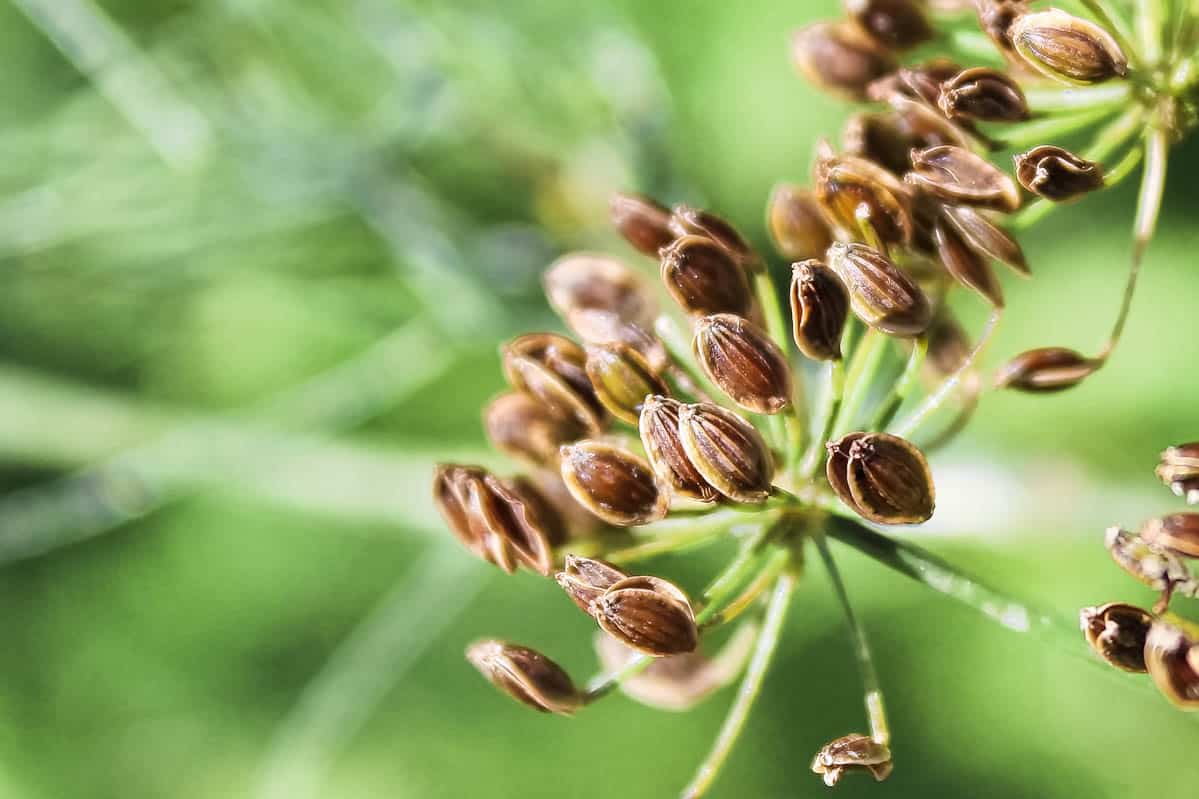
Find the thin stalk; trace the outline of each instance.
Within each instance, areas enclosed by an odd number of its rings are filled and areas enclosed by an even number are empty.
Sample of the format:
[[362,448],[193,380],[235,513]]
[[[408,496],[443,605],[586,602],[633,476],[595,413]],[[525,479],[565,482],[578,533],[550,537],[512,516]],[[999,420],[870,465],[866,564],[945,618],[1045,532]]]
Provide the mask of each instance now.
[[1019,149],[1043,144],[1050,140],[1061,138],[1083,129],[1117,112],[1121,106],[1115,105],[1105,105],[1085,109],[1073,114],[1053,116],[1035,120],[1012,127],[1004,131],[1001,141],[1004,149]]
[[697,390],[697,397],[701,391],[711,399],[723,396],[718,388],[695,367],[691,354],[690,342],[685,340],[682,332],[673,319],[663,314],[655,320],[654,329],[671,359],[673,366],[693,384]]
[[699,529],[667,536],[663,536],[632,546],[604,553],[602,557],[616,565],[621,565],[633,563],[667,553],[679,553],[692,550],[714,543],[723,536],[724,530]]
[[1002,57],[989,37],[977,30],[955,29],[944,34],[943,45],[960,55],[992,64],[1001,63]]
[[761,569],[750,583],[735,597],[724,605],[723,609],[703,623],[707,628],[729,623],[751,606],[753,602],[765,592],[788,565],[791,553],[784,549],[775,549]]
[[817,533],[814,537],[816,546],[824,564],[844,615],[863,685],[864,700],[873,740],[885,746],[890,743],[890,732],[886,719],[882,689],[867,636],[852,607],[845,584],[828,545],[826,536]]
[[682,799],[697,799],[705,794],[711,786],[744,728],[750,711],[760,692],[763,680],[776,651],[786,615],[797,581],[795,576],[784,572],[777,580],[753,654],[731,709],[711,750],[698,769],[692,781],[681,794]]
[[828,363],[827,380],[827,387],[820,418],[817,423],[815,433],[803,457],[799,467],[799,476],[804,479],[810,478],[820,463],[824,448],[831,435],[844,398],[845,382],[845,370],[843,360],[839,359]]
[[760,530],[745,542],[732,562],[704,590],[702,595],[706,601],[706,605],[719,605],[728,599],[762,557],[762,547],[774,528],[769,525],[763,525]]
[[[753,286],[759,306],[762,310],[768,334],[785,355],[789,352],[789,339],[779,300],[772,281],[767,271],[764,268],[753,276]],[[788,412],[784,415],[780,414],[772,415],[768,422],[775,443],[784,455],[784,463],[789,463],[794,446],[799,444],[794,440],[798,431],[793,425],[794,414]]]
[[1151,65],[1155,61],[1149,58],[1148,54],[1139,50],[1134,42],[1132,34],[1123,16],[1116,7],[1111,4],[1110,0],[1080,0],[1083,4],[1096,18],[1099,23],[1113,36],[1132,64],[1147,62]]
[[903,371],[878,409],[870,425],[871,430],[884,430],[889,425],[916,383],[927,353],[928,345],[928,336],[921,336],[915,342],[911,353]]
[[868,330],[854,354],[849,370],[845,397],[833,427],[833,438],[842,434],[854,423],[865,400],[874,376],[880,367],[889,341],[887,336],[873,328]]
[[1162,60],[1162,40],[1165,17],[1165,11],[1163,0],[1138,0],[1134,16],[1140,55],[1146,67],[1156,67]]
[[948,444],[964,429],[972,418],[979,404],[980,393],[976,385],[965,397],[965,400],[949,424],[932,438],[920,445],[923,452],[928,455]]
[[1119,81],[1100,85],[1059,89],[1029,88],[1024,90],[1025,96],[1030,108],[1037,112],[1046,112],[1085,109],[1101,106],[1124,104],[1131,95],[1132,85],[1125,81]]

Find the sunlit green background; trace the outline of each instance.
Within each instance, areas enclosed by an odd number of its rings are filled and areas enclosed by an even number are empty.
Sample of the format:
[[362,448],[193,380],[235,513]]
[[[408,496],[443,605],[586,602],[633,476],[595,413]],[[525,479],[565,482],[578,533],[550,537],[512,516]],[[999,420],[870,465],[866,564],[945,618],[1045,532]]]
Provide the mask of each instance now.
[[[711,742],[731,689],[687,715],[662,714],[614,697],[569,720],[537,716],[495,694],[461,659],[467,641],[494,634],[543,648],[581,677],[594,670],[590,627],[553,583],[524,574],[507,579],[457,548],[428,505],[428,476],[435,459],[486,460],[477,408],[502,387],[495,345],[523,328],[557,328],[539,294],[538,273],[558,252],[583,246],[629,252],[604,226],[606,193],[628,187],[719,209],[764,245],[763,204],[775,180],[804,180],[815,141],[835,134],[847,109],[801,84],[788,64],[787,31],[835,10],[835,3],[605,0],[13,0],[0,4],[0,351],[0,562],[0,798],[672,797]],[[989,395],[970,433],[935,460],[942,522],[924,536],[931,548],[1069,619],[1082,604],[1149,597],[1107,561],[1101,529],[1179,507],[1150,472],[1163,446],[1199,437],[1196,147],[1176,153],[1163,222],[1124,345],[1109,367],[1079,389],[1053,398]],[[1199,726],[1135,679],[1106,674],[1057,647],[1002,630],[849,552],[846,575],[877,648],[894,723],[896,771],[886,784],[849,778],[837,790],[842,796],[1193,797],[1199,789]],[[808,763],[822,742],[864,726],[849,647],[822,573],[802,585],[775,670],[715,797],[786,797],[824,794]],[[1036,279],[1005,282],[1011,308],[990,359],[1045,343],[1095,349],[1111,322],[1125,270],[1133,191],[1124,187],[1056,215],[1026,240]],[[722,552],[653,564],[693,588],[718,567]],[[973,297],[958,297],[963,316],[976,326],[984,314]]]

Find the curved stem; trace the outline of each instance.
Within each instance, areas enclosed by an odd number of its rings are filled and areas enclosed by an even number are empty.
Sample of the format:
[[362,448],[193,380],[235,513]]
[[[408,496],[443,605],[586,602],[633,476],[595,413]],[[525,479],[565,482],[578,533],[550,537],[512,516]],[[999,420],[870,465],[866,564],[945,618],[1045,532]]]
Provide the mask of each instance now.
[[1048,117],[1021,124],[1004,131],[1002,138],[1002,144],[1005,149],[1017,149],[1044,144],[1051,139],[1058,138],[1071,134],[1119,111],[1119,105],[1107,105],[1086,109],[1073,114]]
[[1126,80],[1093,86],[1048,89],[1042,88],[1030,88],[1023,90],[1030,108],[1038,112],[1062,111],[1092,108],[1101,105],[1119,105],[1124,103],[1131,94],[1131,85]]
[[928,348],[928,335],[923,335],[916,340],[904,370],[877,411],[870,425],[871,430],[885,430],[913,388],[925,359]]
[[705,627],[713,627],[731,622],[747,609],[775,580],[789,564],[790,554],[786,549],[776,549],[767,559],[762,568],[750,583],[736,596],[727,602],[720,611],[704,622]]
[[1139,53],[1143,64],[1148,67],[1156,67],[1160,62],[1162,57],[1163,31],[1165,27],[1163,0],[1138,0],[1134,14]]

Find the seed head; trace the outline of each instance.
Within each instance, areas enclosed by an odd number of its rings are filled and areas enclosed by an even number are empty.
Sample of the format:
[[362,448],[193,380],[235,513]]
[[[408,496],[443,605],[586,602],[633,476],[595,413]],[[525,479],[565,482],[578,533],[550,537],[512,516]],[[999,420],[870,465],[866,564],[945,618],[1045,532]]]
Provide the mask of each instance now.
[[703,502],[712,502],[719,498],[719,492],[708,483],[691,462],[684,449],[680,435],[679,421],[682,404],[665,396],[652,396],[645,399],[639,422],[640,437],[652,468],[661,481],[671,486],[674,494]]
[[911,240],[912,222],[904,188],[895,176],[878,165],[860,158],[845,155],[837,156],[826,149],[814,166],[815,196],[830,220],[838,227],[856,239],[870,241],[875,236],[887,245],[905,244]]
[[681,442],[688,459],[706,482],[726,497],[738,502],[751,503],[764,502],[770,495],[774,469],[772,456],[763,438],[752,425],[733,412],[710,403],[681,406],[679,413],[679,430]]
[[582,441],[561,448],[561,476],[571,494],[578,503],[602,520],[616,526],[638,526],[663,518],[667,513],[669,497],[667,488],[659,484],[648,463],[631,453],[600,441]]
[[976,292],[996,308],[1002,308],[1004,304],[1002,288],[991,267],[988,258],[970,246],[967,240],[959,234],[954,226],[946,221],[939,219],[934,228],[934,238],[939,259],[951,276],[964,286]]
[[813,760],[811,768],[814,773],[822,775],[826,786],[834,787],[846,772],[857,771],[868,771],[876,780],[881,782],[889,776],[893,768],[891,752],[885,744],[878,743],[868,736],[860,734],[851,734],[834,740],[822,747]]
[[884,47],[896,50],[908,49],[929,40],[935,33],[927,17],[922,3],[912,0],[845,0],[845,7],[849,17],[853,20],[876,41]]
[[828,251],[829,265],[846,286],[850,296],[852,310],[866,324],[888,334],[906,337],[917,336],[927,328],[932,319],[932,309],[926,297],[916,284],[882,253],[867,245],[835,243]]
[[684,234],[661,252],[661,277],[668,291],[685,312],[692,315],[703,315],[717,313],[748,314],[752,306],[753,298],[745,272],[726,248],[706,236]]
[[847,96],[852,99],[865,99],[865,88],[872,82],[894,70],[895,62],[892,55],[854,24],[847,22],[817,22],[797,31],[792,37],[792,57],[797,68],[808,81],[825,90]]
[[1098,163],[1086,160],[1062,148],[1049,145],[1042,145],[1014,157],[1017,178],[1022,186],[1029,191],[1054,202],[1062,202],[1076,199],[1087,193],[1105,187],[1102,167]]
[[602,629],[626,646],[655,657],[660,657],[691,652],[697,648],[699,636],[690,601],[686,594],[674,584],[659,578],[647,576],[638,576],[625,579],[612,585],[593,603],[593,614]]
[[640,252],[651,257],[657,257],[659,249],[668,245],[676,236],[670,226],[671,211],[652,199],[639,194],[625,193],[617,193],[610,198],[609,207],[610,218],[614,226],[629,243]]
[[770,232],[779,253],[791,260],[821,257],[833,240],[829,225],[812,191],[792,184],[779,184],[772,192],[767,213]]
[[1144,650],[1147,636],[1154,617],[1146,611],[1134,606],[1117,602],[1095,607],[1083,608],[1080,612],[1080,626],[1088,643],[1096,653],[1113,666],[1128,672],[1144,673],[1146,669]]
[[564,570],[555,574],[555,579],[579,608],[589,615],[593,615],[593,604],[608,588],[630,576],[617,568],[600,560],[567,555]]
[[537,399],[527,394],[511,392],[496,397],[485,409],[483,415],[484,428],[491,443],[502,452],[538,467],[556,467],[560,445],[583,438],[588,432],[576,419],[557,413]]
[[1176,513],[1147,521],[1141,528],[1140,535],[1143,540],[1152,546],[1168,551],[1185,558],[1199,558],[1199,513]]
[[756,271],[761,268],[760,260],[754,249],[733,225],[722,217],[708,211],[681,205],[673,209],[670,226],[676,236],[693,235],[707,237],[725,249],[739,265],[750,271]]
[[1179,627],[1159,619],[1153,622],[1146,640],[1144,653],[1147,670],[1161,693],[1171,702],[1181,708],[1190,710],[1199,709],[1199,640]]
[[670,395],[669,389],[663,380],[657,375],[643,356],[628,345],[615,343],[590,347],[586,350],[586,373],[600,402],[616,417],[631,424],[637,424],[645,397],[652,394]]
[[979,67],[964,70],[941,85],[938,106],[948,118],[974,121],[997,122],[1019,122],[1029,118],[1029,109],[1024,93],[1016,82],[1007,74],[991,68]]
[[1080,85],[1094,84],[1126,75],[1128,62],[1116,41],[1108,32],[1096,24],[1056,9],[1020,14],[1010,26],[1008,34],[1016,51],[1026,64],[1050,78],[1066,83]]
[[533,649],[497,640],[484,640],[472,644],[466,651],[466,658],[483,676],[497,688],[523,704],[542,712],[570,715],[582,706],[582,698],[568,674],[556,663]]
[[793,265],[789,297],[793,323],[792,330],[795,343],[804,355],[814,360],[838,360],[842,357],[841,340],[850,307],[850,296],[845,286],[834,271],[818,260],[810,259]]
[[583,349],[570,340],[552,333],[534,333],[521,336],[502,347],[501,354],[505,374],[511,386],[532,396],[556,413],[574,419],[592,435],[601,432],[606,422],[606,414],[595,393],[585,371],[586,356]]
[[1065,390],[1076,386],[1102,366],[1102,361],[1086,357],[1073,350],[1059,347],[1047,347],[1027,351],[1015,357],[998,370],[995,379],[995,388],[1009,388],[1030,393],[1047,393]]
[[911,156],[913,168],[905,177],[907,181],[950,203],[968,205],[1008,212],[1018,210],[1021,200],[1019,189],[1011,178],[985,159],[964,148],[950,145],[942,145],[912,152]]
[[792,379],[786,356],[767,334],[743,318],[730,314],[716,314],[704,317],[696,322],[693,343],[694,356],[706,375],[740,407],[755,413],[774,414],[785,410],[791,403]]
[[1030,272],[1023,252],[1018,242],[1009,234],[989,219],[985,213],[967,206],[941,206],[941,215],[976,252],[1010,267],[1019,274],[1027,276]]
[[918,524],[931,518],[935,505],[935,487],[927,462],[920,450],[904,439],[884,433],[852,433],[828,445],[829,455],[826,465],[826,473],[830,485],[846,505],[866,519],[882,524]]
[[1188,504],[1199,504],[1199,442],[1170,447],[1162,453],[1160,462],[1155,471],[1158,477],[1177,495],[1185,498]]

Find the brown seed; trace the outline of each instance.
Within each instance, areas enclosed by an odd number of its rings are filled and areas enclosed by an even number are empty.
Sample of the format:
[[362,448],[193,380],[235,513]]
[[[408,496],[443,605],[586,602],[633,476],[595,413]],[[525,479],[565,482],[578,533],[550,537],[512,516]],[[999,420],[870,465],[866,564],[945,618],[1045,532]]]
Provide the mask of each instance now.
[[912,152],[913,170],[905,176],[905,180],[951,203],[969,205],[1008,212],[1018,210],[1021,200],[1019,189],[1011,178],[982,157],[961,147],[942,145]]
[[978,67],[965,70],[942,84],[937,105],[948,118],[990,122],[1017,122],[1029,119],[1028,103],[1020,86],[1007,74],[991,68]]
[[814,360],[839,360],[842,356],[841,341],[850,306],[850,296],[845,286],[834,271],[818,260],[810,259],[793,265],[792,278],[789,295],[793,322],[792,329],[794,341],[804,355]]
[[1105,187],[1102,167],[1097,163],[1079,157],[1062,148],[1049,145],[1042,145],[1014,157],[1017,178],[1022,186],[1029,191],[1054,202],[1062,202],[1076,199],[1087,193]]
[[679,431],[684,450],[691,463],[705,480],[723,495],[737,502],[752,503],[764,502],[771,494],[774,466],[771,454],[760,433],[749,423],[733,412],[710,403],[682,406],[679,413]]
[[1009,234],[989,219],[984,212],[965,206],[950,206],[941,207],[942,216],[976,252],[1010,267],[1019,274],[1027,276],[1030,272],[1023,252],[1018,242]]
[[586,357],[586,372],[600,402],[616,417],[630,424],[637,424],[645,398],[652,394],[670,395],[669,389],[665,383],[654,371],[644,357],[633,348],[623,344],[612,344],[588,347]]
[[1100,368],[1103,362],[1082,355],[1074,350],[1058,347],[1047,347],[1027,351],[1013,358],[998,370],[994,382],[995,388],[1009,388],[1030,393],[1047,393],[1065,390],[1076,386]]
[[1171,702],[1181,708],[1189,710],[1199,709],[1199,670],[1196,665],[1199,661],[1199,642],[1178,627],[1160,619],[1153,622],[1146,640],[1145,659],[1148,672],[1161,693]]
[[434,503],[450,530],[466,548],[479,557],[485,557],[485,543],[477,538],[469,516],[468,500],[471,482],[482,484],[488,472],[480,467],[455,464],[439,464],[435,469],[433,487]]
[[753,299],[745,273],[724,247],[704,236],[687,235],[679,238],[662,251],[660,272],[667,290],[685,312],[694,315],[717,313],[749,314]]
[[1191,558],[1199,558],[1199,513],[1177,513],[1149,520],[1142,527],[1140,533],[1142,539],[1151,545],[1170,551],[1180,556]]
[[693,351],[697,362],[709,378],[740,407],[755,413],[772,414],[781,412],[791,405],[792,379],[787,357],[766,333],[741,317],[730,314],[714,314],[699,319],[695,325]]
[[921,3],[911,0],[845,0],[845,8],[848,16],[882,46],[896,50],[908,49],[929,40],[934,32]]
[[1137,607],[1123,603],[1109,603],[1101,606],[1084,608],[1080,611],[1080,626],[1088,643],[1094,651],[1110,664],[1122,670],[1135,673],[1144,673],[1146,669],[1144,654],[1146,638],[1153,620],[1152,615]]
[[593,435],[603,430],[607,415],[595,394],[585,370],[586,357],[582,348],[569,339],[550,333],[534,333],[517,337],[502,348],[501,355],[505,374],[511,386],[536,398],[553,411],[574,419]]
[[946,58],[936,58],[919,64],[900,67],[897,71],[874,82],[867,90],[869,99],[880,102],[889,102],[896,94],[920,101],[929,108],[936,108],[942,83],[951,79],[963,70],[958,63]]
[[617,193],[612,196],[609,203],[610,218],[614,226],[633,247],[643,254],[656,258],[660,248],[667,246],[676,236],[670,227],[671,210],[652,199],[639,194]]
[[1010,35],[1011,26],[1018,17],[1028,12],[1028,4],[1023,0],[975,0],[981,28],[991,39],[1002,53],[1010,57],[1015,57],[1015,51]]
[[830,787],[835,786],[846,772],[859,771],[867,771],[878,781],[884,781],[893,770],[892,755],[887,746],[861,734],[851,734],[837,739],[825,745],[815,756],[811,768],[814,773],[822,775],[826,785]]
[[556,663],[535,650],[498,640],[484,640],[472,644],[466,651],[466,659],[493,685],[516,700],[539,711],[570,715],[582,706],[582,698],[568,674]]
[[1175,592],[1190,596],[1199,591],[1199,584],[1192,575],[1185,561],[1172,552],[1155,546],[1138,536],[1133,535],[1117,526],[1106,529],[1104,544],[1114,562],[1129,575],[1153,589],[1162,592],[1166,597]]
[[589,615],[593,614],[593,604],[607,589],[630,576],[617,568],[603,561],[571,555],[566,555],[564,570],[557,573],[554,578],[577,606]]
[[1009,29],[1008,34],[1016,51],[1025,63],[1048,77],[1067,83],[1079,85],[1094,84],[1127,74],[1127,59],[1113,37],[1098,25],[1056,9],[1024,14],[1017,17]]
[[[904,439],[884,433],[850,434],[828,445],[830,456],[826,469],[830,474],[830,485],[850,508],[868,520],[883,524],[918,524],[931,517],[935,507],[935,488],[927,462],[920,450]],[[839,469],[844,465],[844,474],[832,475],[832,469]],[[848,489],[848,497],[842,494]]]
[[917,336],[927,328],[932,319],[932,308],[924,294],[915,283],[879,251],[865,245],[836,243],[829,250],[829,265],[844,283],[849,293],[853,312],[866,324],[888,334],[906,337]]
[[555,467],[558,461],[558,452],[561,445],[588,435],[586,429],[574,419],[551,410],[539,400],[527,394],[513,392],[497,396],[485,409],[483,415],[484,426],[489,440],[499,450],[513,457],[540,467]]
[[[646,330],[651,329],[658,312],[652,290],[641,277],[616,258],[595,253],[577,252],[565,255],[554,262],[543,275],[543,285],[550,304],[559,315],[569,320],[572,315],[581,311],[606,312],[623,323],[636,325]],[[613,339],[596,340],[576,330],[588,343],[605,343]]]
[[1162,453],[1160,462],[1154,473],[1177,495],[1185,498],[1188,504],[1199,504],[1199,442],[1170,447]]
[[769,229],[777,250],[788,259],[797,260],[822,256],[833,240],[830,227],[812,191],[792,184],[778,184],[773,191],[768,207],[767,218]]
[[666,487],[660,485],[648,463],[631,453],[598,441],[584,441],[564,446],[561,451],[561,475],[571,494],[579,504],[604,521],[616,526],[638,526],[663,518],[667,514],[669,497]]
[[[850,117],[842,131],[842,148],[846,154],[876,163],[895,175],[903,175],[910,167],[909,153],[912,149],[924,145],[909,136],[896,113],[859,113]],[[794,260],[823,256],[824,249],[804,255],[790,256]]]
[[593,614],[602,629],[627,646],[655,657],[674,655],[695,651],[699,636],[690,601],[684,592],[671,582],[655,577],[639,576],[628,578],[612,585],[593,603]]
[[[965,148],[972,147],[970,136],[960,127],[944,117],[939,111],[921,101],[900,95],[894,95],[888,101],[895,113],[901,134],[910,141],[914,149],[924,149],[935,146],[950,145]],[[910,166],[911,162],[910,150],[905,158]]]
[[706,237],[717,243],[727,251],[739,265],[750,271],[757,271],[761,265],[756,251],[732,224],[723,218],[711,212],[680,205],[673,209],[670,225],[672,231],[679,237],[691,235]]
[[679,434],[679,420],[682,404],[665,396],[654,396],[646,399],[639,419],[639,433],[650,463],[659,479],[671,486],[675,494],[703,502],[713,502],[719,498],[719,493],[703,477],[687,457]]
[[964,286],[976,292],[996,308],[1004,308],[1004,301],[1002,288],[989,264],[989,260],[970,246],[951,224],[942,220],[935,225],[934,233],[938,256],[941,262],[952,277]]
[[857,26],[848,22],[816,22],[797,31],[792,37],[792,55],[794,63],[802,75],[813,84],[825,90],[845,95],[853,99],[864,99],[866,87],[873,81],[894,70],[895,64],[893,56],[869,37]]
[[826,150],[817,160],[814,169],[815,196],[828,217],[835,225],[855,238],[867,242],[878,240],[885,245],[905,244],[911,240],[912,224],[905,188],[895,176],[876,164],[854,156],[834,155]]

